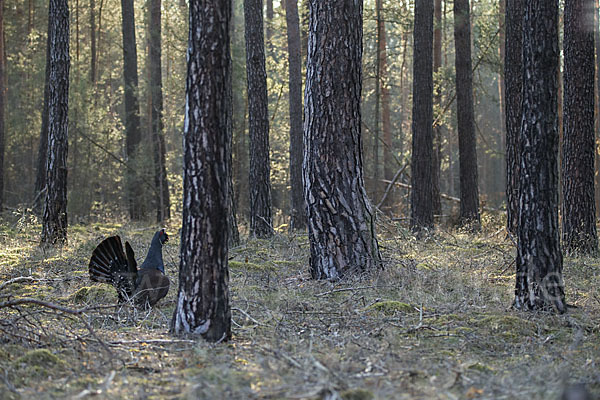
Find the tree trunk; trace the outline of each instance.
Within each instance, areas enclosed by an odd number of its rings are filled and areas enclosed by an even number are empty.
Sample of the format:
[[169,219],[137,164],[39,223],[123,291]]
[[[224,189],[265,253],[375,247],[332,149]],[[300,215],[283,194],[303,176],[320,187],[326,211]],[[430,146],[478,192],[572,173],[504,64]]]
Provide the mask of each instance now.
[[166,173],[165,144],[163,118],[162,75],[161,58],[161,0],[150,0],[150,37],[149,54],[150,76],[150,86],[152,101],[151,120],[154,161],[154,174],[156,193],[155,192],[156,200],[157,222],[161,222],[170,219],[170,201],[168,181]]
[[507,230],[515,236],[518,232],[519,196],[520,154],[519,140],[522,118],[521,108],[522,104],[522,88],[523,66],[522,54],[523,36],[523,24],[524,6],[522,0],[506,0],[506,13],[505,22],[506,30],[504,72],[506,87],[505,105],[506,115],[506,178],[507,218]]
[[562,168],[563,192],[562,215],[562,232],[565,251],[592,254],[598,250],[595,214],[594,187],[594,157],[595,153],[594,116],[594,71],[595,67],[594,48],[594,0],[566,0],[564,15],[564,123]]
[[262,11],[263,0],[244,0],[246,53],[247,87],[249,110],[250,160],[249,180],[250,184],[250,235],[258,237],[270,237],[273,233],[272,220],[270,170],[269,137],[268,103],[265,62],[263,24]]
[[266,38],[267,44],[270,48],[272,45],[271,40],[272,42],[273,28],[273,21],[274,13],[273,4],[273,0],[266,0]]
[[4,35],[4,16],[3,12],[4,6],[4,0],[0,0],[0,213],[1,215],[4,205],[4,164],[5,142],[5,103],[7,89],[5,85],[5,77],[6,73],[5,62]]
[[434,11],[433,0],[416,0],[415,4],[414,41],[413,75],[412,147],[411,168],[412,172],[411,183],[412,187],[411,196],[411,228],[417,233],[423,229],[433,229],[433,195],[432,184],[433,174],[432,170],[433,162],[433,76],[432,72],[433,42],[433,17]]
[[229,38],[231,11],[231,1],[191,0],[190,5],[190,17],[187,79],[186,86],[186,109],[184,131],[184,191],[179,290],[171,327],[172,332],[176,334],[188,333],[201,335],[209,342],[220,342],[231,338],[231,314],[228,285],[228,230],[223,228],[228,222],[229,186],[228,181],[229,159],[227,150],[231,127],[232,110],[231,105],[231,64]]
[[319,0],[310,0],[309,39],[305,96],[304,154],[303,177],[308,218],[310,247],[310,267],[313,278],[334,280],[349,274],[370,270],[380,265],[380,256],[375,231],[375,216],[364,189],[363,170],[361,151],[361,120],[360,107],[362,76],[362,1],[331,0],[326,2]]
[[90,64],[90,81],[93,86],[95,86],[97,77],[96,69],[97,65],[97,49],[96,36],[95,13],[95,0],[90,0],[90,49],[91,53]]
[[127,161],[126,180],[129,214],[131,219],[140,220],[144,218],[146,210],[144,205],[145,201],[143,194],[143,184],[140,176],[139,165],[136,161],[139,145],[141,141],[141,134],[138,95],[138,83],[137,56],[133,0],[121,0],[122,18],[124,85],[126,148]]
[[49,11],[50,72],[48,118],[48,156],[46,169],[47,173],[46,179],[47,187],[42,225],[42,232],[41,241],[42,245],[65,244],[67,239],[67,163],[68,141],[68,107],[69,73],[70,62],[69,55],[69,12],[67,0],[50,0]]
[[286,7],[287,36],[288,48],[289,78],[289,102],[290,124],[290,168],[291,208],[290,231],[306,229],[306,216],[302,180],[303,145],[302,108],[302,67],[300,43],[300,33],[297,0],[286,0]]
[[[387,40],[385,19],[380,17],[378,27],[379,63],[379,67],[381,102],[381,112],[383,140],[385,146],[383,151],[384,173],[385,180],[391,180],[395,174],[396,164],[393,155],[393,145],[390,104],[391,102],[390,96],[388,67],[387,58]],[[380,15],[383,13],[382,0],[378,0],[378,6],[380,9]]]
[[[499,47],[498,51],[500,63],[502,64],[502,68],[499,72],[497,77],[498,81],[498,90],[500,121],[500,125],[499,129],[500,135],[499,146],[498,151],[500,154],[505,151],[506,145],[506,121],[505,98],[506,85],[503,71],[505,58],[506,30],[505,18],[506,12],[506,0],[499,0]],[[503,181],[506,180],[504,171],[503,176]]]
[[520,139],[521,159],[519,201],[519,218],[515,304],[516,309],[554,309],[561,313],[566,311],[562,273],[562,255],[560,247],[558,221],[558,168],[557,164],[558,142],[557,100],[558,86],[558,0],[531,0],[525,4],[523,24],[523,73],[528,79],[523,79],[523,113]]
[[[432,158],[433,162],[432,169],[432,190],[433,212],[436,215],[441,215],[442,211],[441,204],[441,192],[440,183],[442,128],[439,122],[433,128],[433,149]],[[434,80],[439,71],[442,61],[442,0],[434,0],[434,16],[433,51],[433,68]],[[438,82],[434,86],[434,102],[437,109],[441,111],[441,79],[437,76]]]
[[600,137],[600,18],[599,14],[600,8],[600,0],[595,0],[594,23],[595,48],[596,58],[596,64],[595,69],[596,73],[595,78],[595,91],[596,95],[595,112],[595,147],[594,145],[595,153],[595,186],[596,217],[600,219],[600,153],[598,149]]
[[455,61],[456,65],[456,81],[457,119],[459,147],[460,193],[460,216],[461,224],[477,229],[480,225],[476,141],[474,119],[473,88],[471,52],[469,0],[454,0],[454,30],[456,53]]

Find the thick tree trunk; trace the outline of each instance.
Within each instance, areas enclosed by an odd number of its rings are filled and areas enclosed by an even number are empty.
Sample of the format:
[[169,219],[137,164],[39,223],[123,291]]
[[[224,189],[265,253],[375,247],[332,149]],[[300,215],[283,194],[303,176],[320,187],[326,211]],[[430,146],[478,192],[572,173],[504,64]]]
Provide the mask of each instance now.
[[227,150],[230,134],[232,113],[231,102],[231,64],[229,38],[231,11],[231,1],[190,0],[188,71],[186,85],[186,108],[184,132],[184,179],[183,219],[178,297],[170,329],[176,334],[189,333],[202,335],[207,341],[220,342],[231,338],[231,315],[228,285],[228,230],[223,228],[228,222],[229,187],[228,178],[229,160]]
[[149,54],[150,76],[150,86],[152,101],[151,119],[154,160],[154,174],[156,193],[155,193],[157,217],[157,223],[170,219],[170,201],[168,181],[166,173],[165,145],[163,117],[162,75],[161,56],[161,0],[150,0],[150,37]]
[[599,150],[600,130],[600,18],[599,14],[600,10],[600,0],[595,0],[594,21],[595,50],[596,54],[595,67],[596,74],[595,79],[595,92],[596,96],[595,111],[595,147],[594,145],[595,153],[595,191],[596,217],[600,219],[600,154]]
[[557,163],[558,145],[557,97],[558,89],[558,0],[531,0],[525,4],[523,24],[523,74],[528,78],[523,80],[523,113],[520,139],[521,159],[519,201],[519,218],[515,306],[519,309],[555,309],[561,313],[566,311],[562,273],[562,255],[560,247],[558,221],[558,167]]
[[46,179],[47,185],[42,226],[41,244],[45,245],[64,244],[67,239],[67,163],[68,141],[68,103],[70,59],[69,54],[69,12],[67,0],[50,0],[49,11],[50,72],[48,113],[49,117],[48,130],[48,156],[46,169],[47,173]]
[[6,91],[7,89],[5,85],[6,77],[4,39],[4,16],[3,12],[4,6],[4,1],[0,0],[0,213],[1,215],[4,205],[4,164],[5,142],[5,107]]
[[[442,214],[441,201],[440,175],[441,165],[441,159],[442,127],[438,122],[433,128],[433,149],[432,158],[433,162],[432,169],[432,190],[433,212],[436,216]],[[439,71],[442,61],[442,0],[434,0],[434,19],[433,54],[433,70],[434,78]],[[434,85],[434,103],[438,110],[442,109],[441,100],[441,81]]]
[[504,72],[506,87],[505,105],[506,115],[506,187],[507,209],[507,230],[515,236],[518,231],[519,195],[520,159],[519,139],[522,119],[521,107],[522,103],[523,67],[522,55],[523,35],[522,27],[523,23],[524,6],[522,0],[506,0],[506,13],[505,22],[506,30]]
[[289,102],[290,124],[290,174],[291,208],[290,231],[306,229],[306,213],[304,199],[302,180],[303,147],[302,106],[302,67],[300,43],[300,33],[297,0],[286,0],[286,7],[287,36],[288,48],[289,78]]
[[126,180],[129,214],[131,219],[140,220],[144,218],[146,212],[145,205],[145,199],[143,195],[143,184],[140,178],[139,164],[136,163],[138,148],[141,141],[141,133],[139,109],[138,92],[137,51],[136,45],[135,26],[133,0],[121,0],[124,71],[125,124],[126,136],[126,150],[128,167],[126,171]]
[[319,0],[310,0],[309,40],[305,97],[305,114],[304,137],[305,151],[303,173],[309,228],[311,275],[316,279],[337,279],[346,275],[370,270],[380,265],[380,256],[375,231],[375,216],[364,188],[361,148],[361,121],[360,106],[362,75],[362,1],[333,0],[326,2]]
[[412,187],[411,196],[411,227],[415,232],[433,228],[433,189],[431,184],[433,177],[433,84],[432,64],[433,48],[433,17],[434,11],[433,0],[416,0],[415,7],[414,40],[413,76],[412,147],[411,168],[412,172],[411,183]]
[[263,23],[262,11],[263,0],[244,0],[246,53],[247,87],[249,110],[250,160],[249,180],[250,184],[250,234],[257,237],[269,237],[273,234],[271,196],[270,169],[269,136],[268,104],[265,61]]
[[594,31],[594,0],[566,0],[564,18],[564,124],[562,170],[562,183],[563,198],[562,209],[563,241],[566,251],[574,251],[589,254],[595,253],[598,248],[595,215],[594,186],[594,158],[595,154],[594,115],[594,80],[595,76]]
[[457,121],[459,145],[460,193],[461,202],[460,207],[460,216],[461,224],[477,229],[480,225],[476,141],[474,120],[473,89],[471,52],[469,0],[454,0],[454,29],[456,53],[455,61],[456,65]]

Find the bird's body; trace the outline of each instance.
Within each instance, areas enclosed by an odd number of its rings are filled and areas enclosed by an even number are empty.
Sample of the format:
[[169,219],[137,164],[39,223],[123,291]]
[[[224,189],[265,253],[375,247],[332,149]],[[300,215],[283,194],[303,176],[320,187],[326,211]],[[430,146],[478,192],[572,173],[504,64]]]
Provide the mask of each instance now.
[[168,293],[170,283],[164,272],[164,264],[162,256],[162,246],[168,239],[165,229],[161,229],[155,233],[146,257],[139,270],[136,263],[133,250],[127,241],[124,252],[120,236],[112,236],[102,241],[93,252],[89,265],[90,278],[92,281],[110,283],[116,288],[120,302],[131,299],[138,305],[148,305],[153,306]]

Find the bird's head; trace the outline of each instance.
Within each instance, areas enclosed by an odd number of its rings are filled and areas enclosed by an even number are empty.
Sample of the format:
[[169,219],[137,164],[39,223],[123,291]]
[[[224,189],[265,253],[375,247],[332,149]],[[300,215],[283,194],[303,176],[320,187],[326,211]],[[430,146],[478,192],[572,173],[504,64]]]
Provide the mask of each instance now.
[[167,242],[168,242],[168,235],[165,228],[163,228],[158,231],[155,234],[154,238],[159,241],[161,245]]

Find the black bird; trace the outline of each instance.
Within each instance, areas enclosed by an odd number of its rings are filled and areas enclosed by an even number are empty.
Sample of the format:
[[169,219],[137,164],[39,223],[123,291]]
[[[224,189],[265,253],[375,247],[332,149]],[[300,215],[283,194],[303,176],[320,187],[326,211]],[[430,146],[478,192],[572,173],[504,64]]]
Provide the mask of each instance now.
[[159,229],[154,235],[146,257],[139,270],[134,257],[134,252],[129,243],[125,242],[125,254],[123,250],[121,239],[118,235],[110,237],[102,241],[93,252],[89,265],[89,273],[91,281],[110,283],[116,288],[120,302],[130,299],[134,300],[135,304],[141,306],[153,306],[168,293],[170,283],[164,272],[164,264],[162,254],[162,245],[169,240],[165,229]]

